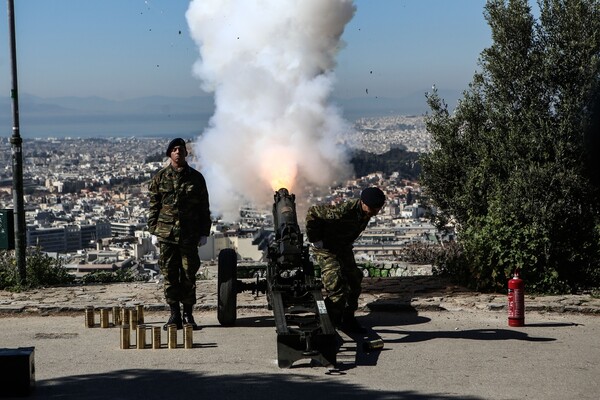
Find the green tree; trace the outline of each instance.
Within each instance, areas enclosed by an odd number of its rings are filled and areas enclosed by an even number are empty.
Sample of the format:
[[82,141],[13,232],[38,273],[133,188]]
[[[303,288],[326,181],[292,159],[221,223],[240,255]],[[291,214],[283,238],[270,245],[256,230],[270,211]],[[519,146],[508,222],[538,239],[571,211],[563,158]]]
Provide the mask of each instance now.
[[598,125],[593,123],[600,85],[600,0],[539,0],[540,18],[535,20],[527,0],[488,0],[483,13],[491,29],[493,44],[481,53],[480,68],[452,114],[435,90],[426,96],[431,112],[426,118],[426,125],[433,138],[434,151],[422,157],[422,181],[433,201],[439,207],[438,224],[454,219],[466,262],[450,273],[467,278],[469,285],[480,290],[504,290],[507,279],[518,267],[531,290],[541,292],[565,292],[600,283],[599,238],[599,189],[591,162],[589,143],[598,143]]

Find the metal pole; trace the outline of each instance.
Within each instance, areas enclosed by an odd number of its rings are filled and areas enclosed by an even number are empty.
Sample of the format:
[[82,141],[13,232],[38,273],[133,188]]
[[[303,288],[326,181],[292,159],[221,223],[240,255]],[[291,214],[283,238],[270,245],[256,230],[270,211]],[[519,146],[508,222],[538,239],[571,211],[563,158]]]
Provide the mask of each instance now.
[[11,139],[12,153],[13,177],[13,195],[14,217],[15,243],[15,255],[19,277],[19,283],[23,285],[26,284],[26,259],[25,255],[26,245],[26,231],[24,207],[23,174],[22,151],[22,141],[19,131],[18,85],[17,74],[16,47],[14,13],[14,0],[8,0],[8,13],[10,52],[12,82],[11,91],[13,122],[13,131]]

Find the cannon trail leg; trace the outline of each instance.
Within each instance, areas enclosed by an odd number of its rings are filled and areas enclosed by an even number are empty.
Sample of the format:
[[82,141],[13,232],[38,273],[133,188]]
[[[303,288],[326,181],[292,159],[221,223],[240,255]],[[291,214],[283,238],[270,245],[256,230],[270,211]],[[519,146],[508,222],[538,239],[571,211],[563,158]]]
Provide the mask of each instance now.
[[321,365],[335,365],[337,352],[335,330],[327,314],[320,291],[315,289],[311,294],[320,300],[316,301],[312,315],[303,317],[308,321],[308,327],[290,327],[286,318],[286,311],[281,292],[272,291],[272,301],[277,333],[277,342],[278,364],[279,368],[289,368],[297,360],[309,358],[317,362]]

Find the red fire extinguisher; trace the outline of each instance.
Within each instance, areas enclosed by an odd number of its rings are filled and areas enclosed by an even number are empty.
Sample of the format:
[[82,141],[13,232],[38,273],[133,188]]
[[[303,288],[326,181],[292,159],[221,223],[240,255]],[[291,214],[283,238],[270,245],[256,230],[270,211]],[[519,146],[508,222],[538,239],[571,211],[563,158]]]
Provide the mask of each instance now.
[[508,325],[514,327],[524,326],[524,315],[525,311],[524,296],[524,282],[520,277],[518,270],[516,270],[512,279],[508,280]]

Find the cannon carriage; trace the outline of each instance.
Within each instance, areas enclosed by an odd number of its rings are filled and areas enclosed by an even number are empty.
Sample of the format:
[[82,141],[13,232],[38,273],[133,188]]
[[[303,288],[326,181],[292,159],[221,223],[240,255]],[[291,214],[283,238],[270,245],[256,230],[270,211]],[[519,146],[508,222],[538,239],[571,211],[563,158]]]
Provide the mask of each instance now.
[[237,279],[237,255],[234,249],[225,249],[220,252],[218,263],[218,303],[217,314],[220,325],[233,326],[236,320],[237,294],[246,291],[266,294],[269,308],[273,312],[277,337],[277,356],[279,368],[288,368],[297,360],[308,358],[324,366],[336,364],[336,332],[327,312],[322,293],[323,284],[315,277],[314,268],[297,221],[295,195],[289,193],[287,189],[281,188],[274,195],[273,211],[275,234],[269,245],[267,252],[268,261],[265,279],[257,277],[255,282],[245,282]]

